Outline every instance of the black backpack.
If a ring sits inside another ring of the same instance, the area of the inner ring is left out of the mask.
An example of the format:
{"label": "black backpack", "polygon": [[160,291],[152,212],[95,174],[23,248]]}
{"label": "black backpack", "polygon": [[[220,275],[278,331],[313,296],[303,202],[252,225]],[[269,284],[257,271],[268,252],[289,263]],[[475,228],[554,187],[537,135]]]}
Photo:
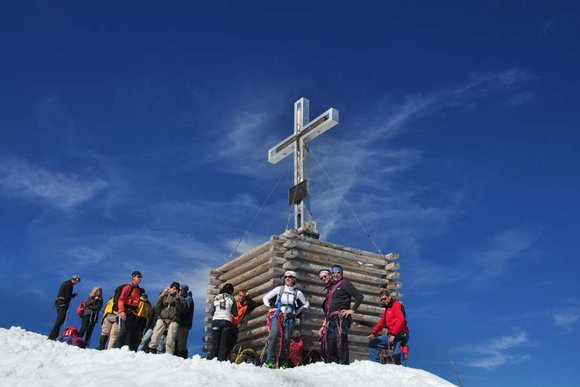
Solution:
{"label": "black backpack", "polygon": [[118,312],[118,300],[122,291],[124,287],[128,285],[129,284],[122,284],[115,289],[113,300],[113,306],[112,308],[113,312]]}

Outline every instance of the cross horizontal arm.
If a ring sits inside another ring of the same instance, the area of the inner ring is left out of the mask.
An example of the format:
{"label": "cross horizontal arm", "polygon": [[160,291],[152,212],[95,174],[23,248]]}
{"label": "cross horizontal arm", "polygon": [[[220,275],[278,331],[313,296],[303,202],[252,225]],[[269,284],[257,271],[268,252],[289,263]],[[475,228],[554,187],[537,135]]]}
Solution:
{"label": "cross horizontal arm", "polygon": [[275,146],[270,149],[268,153],[268,161],[274,165],[289,155],[294,152],[294,143],[301,139],[305,142],[309,142],[337,124],[339,120],[339,114],[338,110],[331,108],[313,120],[301,130],[299,134],[294,134],[288,137]]}
{"label": "cross horizontal arm", "polygon": [[306,126],[302,130],[300,134],[304,142],[309,142],[334,126],[338,124],[339,118],[339,111],[333,108],[331,108],[313,120]]}

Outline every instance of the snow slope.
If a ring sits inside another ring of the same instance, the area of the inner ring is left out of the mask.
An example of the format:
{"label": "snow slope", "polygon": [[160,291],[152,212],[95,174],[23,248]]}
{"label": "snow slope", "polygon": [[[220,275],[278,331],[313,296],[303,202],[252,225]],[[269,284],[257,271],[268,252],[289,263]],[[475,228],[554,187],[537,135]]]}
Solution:
{"label": "snow slope", "polygon": [[0,328],[0,385],[13,387],[48,386],[52,387],[63,386],[142,386],[171,387],[188,385],[193,386],[321,386],[338,381],[339,385],[352,387],[391,386],[407,387],[452,386],[449,382],[425,371],[393,365],[381,365],[367,361],[358,361],[348,366],[330,365],[319,363],[287,370],[271,370],[247,364],[238,365],[205,360],[197,355],[186,360],[169,355],[156,355],[132,352],[125,348],[106,351],[99,351],[92,349],[82,349],[47,340],[46,336],[26,331],[18,327],[7,329]]}

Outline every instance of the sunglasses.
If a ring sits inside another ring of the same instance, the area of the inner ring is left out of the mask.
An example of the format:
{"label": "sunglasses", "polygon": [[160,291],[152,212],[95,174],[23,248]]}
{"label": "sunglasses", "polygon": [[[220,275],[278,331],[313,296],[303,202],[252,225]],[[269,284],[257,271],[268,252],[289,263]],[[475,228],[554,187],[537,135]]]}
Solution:
{"label": "sunglasses", "polygon": [[291,276],[284,276],[284,279],[291,278],[291,279],[295,279],[297,277]]}
{"label": "sunglasses", "polygon": [[322,274],[319,278],[322,280],[323,280],[329,277],[329,275],[327,274],[323,275]]}
{"label": "sunglasses", "polygon": [[384,297],[380,298],[381,302],[382,300],[383,302],[388,300],[388,297]]}

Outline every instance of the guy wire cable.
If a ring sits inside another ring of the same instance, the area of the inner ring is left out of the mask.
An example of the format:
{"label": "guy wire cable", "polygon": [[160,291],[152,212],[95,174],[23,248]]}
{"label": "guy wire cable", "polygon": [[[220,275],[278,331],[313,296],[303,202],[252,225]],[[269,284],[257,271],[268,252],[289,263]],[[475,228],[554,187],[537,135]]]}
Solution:
{"label": "guy wire cable", "polygon": [[267,197],[250,222],[250,223],[243,233],[239,240],[233,249],[228,257],[228,259],[230,259],[241,243],[244,237],[252,226],[254,222],[266,204],[269,200],[273,193],[276,189],[280,182],[282,178],[286,173],[290,167],[286,167],[281,174]]}
{"label": "guy wire cable", "polygon": [[[344,194],[341,194],[341,198],[344,203],[354,218],[356,220],[367,235],[371,242],[380,254],[384,255],[381,250],[375,242],[371,235],[367,229],[360,220],[353,210],[344,197]],[[309,149],[311,154],[323,172],[337,192],[341,192],[333,181],[328,174],[313,152]]]}

